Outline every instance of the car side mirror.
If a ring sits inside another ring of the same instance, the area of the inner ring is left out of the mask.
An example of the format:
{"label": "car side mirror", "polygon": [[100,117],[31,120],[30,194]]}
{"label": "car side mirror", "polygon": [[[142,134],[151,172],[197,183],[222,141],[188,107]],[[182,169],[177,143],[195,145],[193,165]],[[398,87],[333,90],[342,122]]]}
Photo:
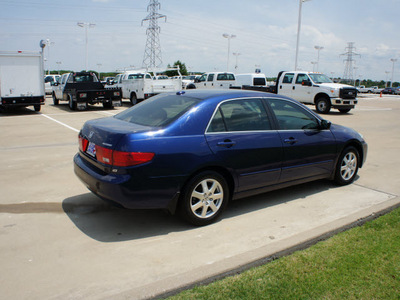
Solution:
{"label": "car side mirror", "polygon": [[303,80],[302,82],[302,86],[312,86],[312,85],[311,81],[307,80]]}
{"label": "car side mirror", "polygon": [[57,82],[53,82],[52,81],[51,86],[57,86],[60,84]]}
{"label": "car side mirror", "polygon": [[321,120],[320,125],[321,130],[325,130],[330,129],[331,125],[331,122],[326,120]]}
{"label": "car side mirror", "polygon": [[199,78],[195,78],[194,81],[196,83],[200,82]]}

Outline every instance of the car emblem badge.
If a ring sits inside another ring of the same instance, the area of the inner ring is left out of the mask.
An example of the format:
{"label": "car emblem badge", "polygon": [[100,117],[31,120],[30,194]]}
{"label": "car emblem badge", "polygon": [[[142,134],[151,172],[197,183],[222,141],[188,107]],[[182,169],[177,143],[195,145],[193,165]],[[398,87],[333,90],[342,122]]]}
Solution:
{"label": "car emblem badge", "polygon": [[93,137],[94,133],[95,132],[91,131],[88,136],[89,139]]}

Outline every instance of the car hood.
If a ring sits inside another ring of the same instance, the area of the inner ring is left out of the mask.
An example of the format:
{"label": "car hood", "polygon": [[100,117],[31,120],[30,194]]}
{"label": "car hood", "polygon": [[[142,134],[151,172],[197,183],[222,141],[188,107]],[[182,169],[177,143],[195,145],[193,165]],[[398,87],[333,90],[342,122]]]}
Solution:
{"label": "car hood", "polygon": [[331,89],[334,88],[332,89],[348,88],[354,88],[354,87],[349,85],[336,83],[322,83],[317,85],[320,85],[318,86],[329,88],[327,89]]}

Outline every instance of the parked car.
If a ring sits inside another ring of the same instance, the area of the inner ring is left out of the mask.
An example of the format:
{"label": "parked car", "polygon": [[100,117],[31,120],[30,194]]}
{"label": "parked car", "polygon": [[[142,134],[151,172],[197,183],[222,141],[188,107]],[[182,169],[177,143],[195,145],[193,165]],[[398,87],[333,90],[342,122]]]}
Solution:
{"label": "parked car", "polygon": [[396,88],[392,87],[387,87],[382,90],[382,94],[395,94]]}
{"label": "parked car", "polygon": [[400,87],[396,87],[395,92],[395,94],[399,95],[400,93]]}
{"label": "parked car", "polygon": [[92,192],[102,198],[116,203],[123,207],[133,209],[164,209],[173,213],[177,211],[189,222],[196,225],[207,225],[218,219],[229,201],[239,199],[280,188],[324,178],[332,179],[339,185],[351,184],[366,160],[367,145],[362,136],[352,129],[332,124],[298,102],[284,96],[252,91],[232,90],[192,90],[155,96],[112,117],[87,121],[79,133],[79,151],[74,158],[74,172]]}

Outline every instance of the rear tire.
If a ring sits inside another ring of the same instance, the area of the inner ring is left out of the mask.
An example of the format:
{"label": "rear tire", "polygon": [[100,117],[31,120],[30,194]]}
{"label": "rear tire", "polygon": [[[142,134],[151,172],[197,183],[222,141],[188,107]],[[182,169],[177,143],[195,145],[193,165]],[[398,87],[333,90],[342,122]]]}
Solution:
{"label": "rear tire", "polygon": [[103,108],[108,109],[113,109],[114,108],[112,104],[112,103],[111,99],[109,102],[103,102]]}
{"label": "rear tire", "polygon": [[229,198],[229,188],[225,178],[218,173],[213,171],[205,171],[193,177],[186,185],[183,190],[180,201],[180,212],[182,217],[191,224],[198,226],[204,226],[212,223],[218,219],[227,205]]}
{"label": "rear tire", "polygon": [[55,93],[53,91],[52,96],[53,100],[53,104],[56,106],[57,105],[59,105],[59,101],[56,97]]}
{"label": "rear tire", "polygon": [[315,105],[316,107],[316,111],[321,114],[327,114],[330,112],[331,106],[330,99],[325,97],[321,97],[317,99]]}
{"label": "rear tire", "polygon": [[360,160],[360,156],[358,150],[351,146],[344,149],[344,150],[340,156],[336,168],[334,181],[339,185],[345,185],[349,184],[353,182],[357,174],[359,168]]}
{"label": "rear tire", "polygon": [[132,105],[136,105],[137,103],[137,97],[135,93],[131,93],[130,97],[130,101]]}
{"label": "rear tire", "polygon": [[74,111],[78,108],[77,107],[76,101],[73,101],[73,97],[69,95],[68,97],[69,101],[69,104],[70,110]]}
{"label": "rear tire", "polygon": [[38,112],[41,110],[41,105],[34,105],[34,109],[37,113]]}

